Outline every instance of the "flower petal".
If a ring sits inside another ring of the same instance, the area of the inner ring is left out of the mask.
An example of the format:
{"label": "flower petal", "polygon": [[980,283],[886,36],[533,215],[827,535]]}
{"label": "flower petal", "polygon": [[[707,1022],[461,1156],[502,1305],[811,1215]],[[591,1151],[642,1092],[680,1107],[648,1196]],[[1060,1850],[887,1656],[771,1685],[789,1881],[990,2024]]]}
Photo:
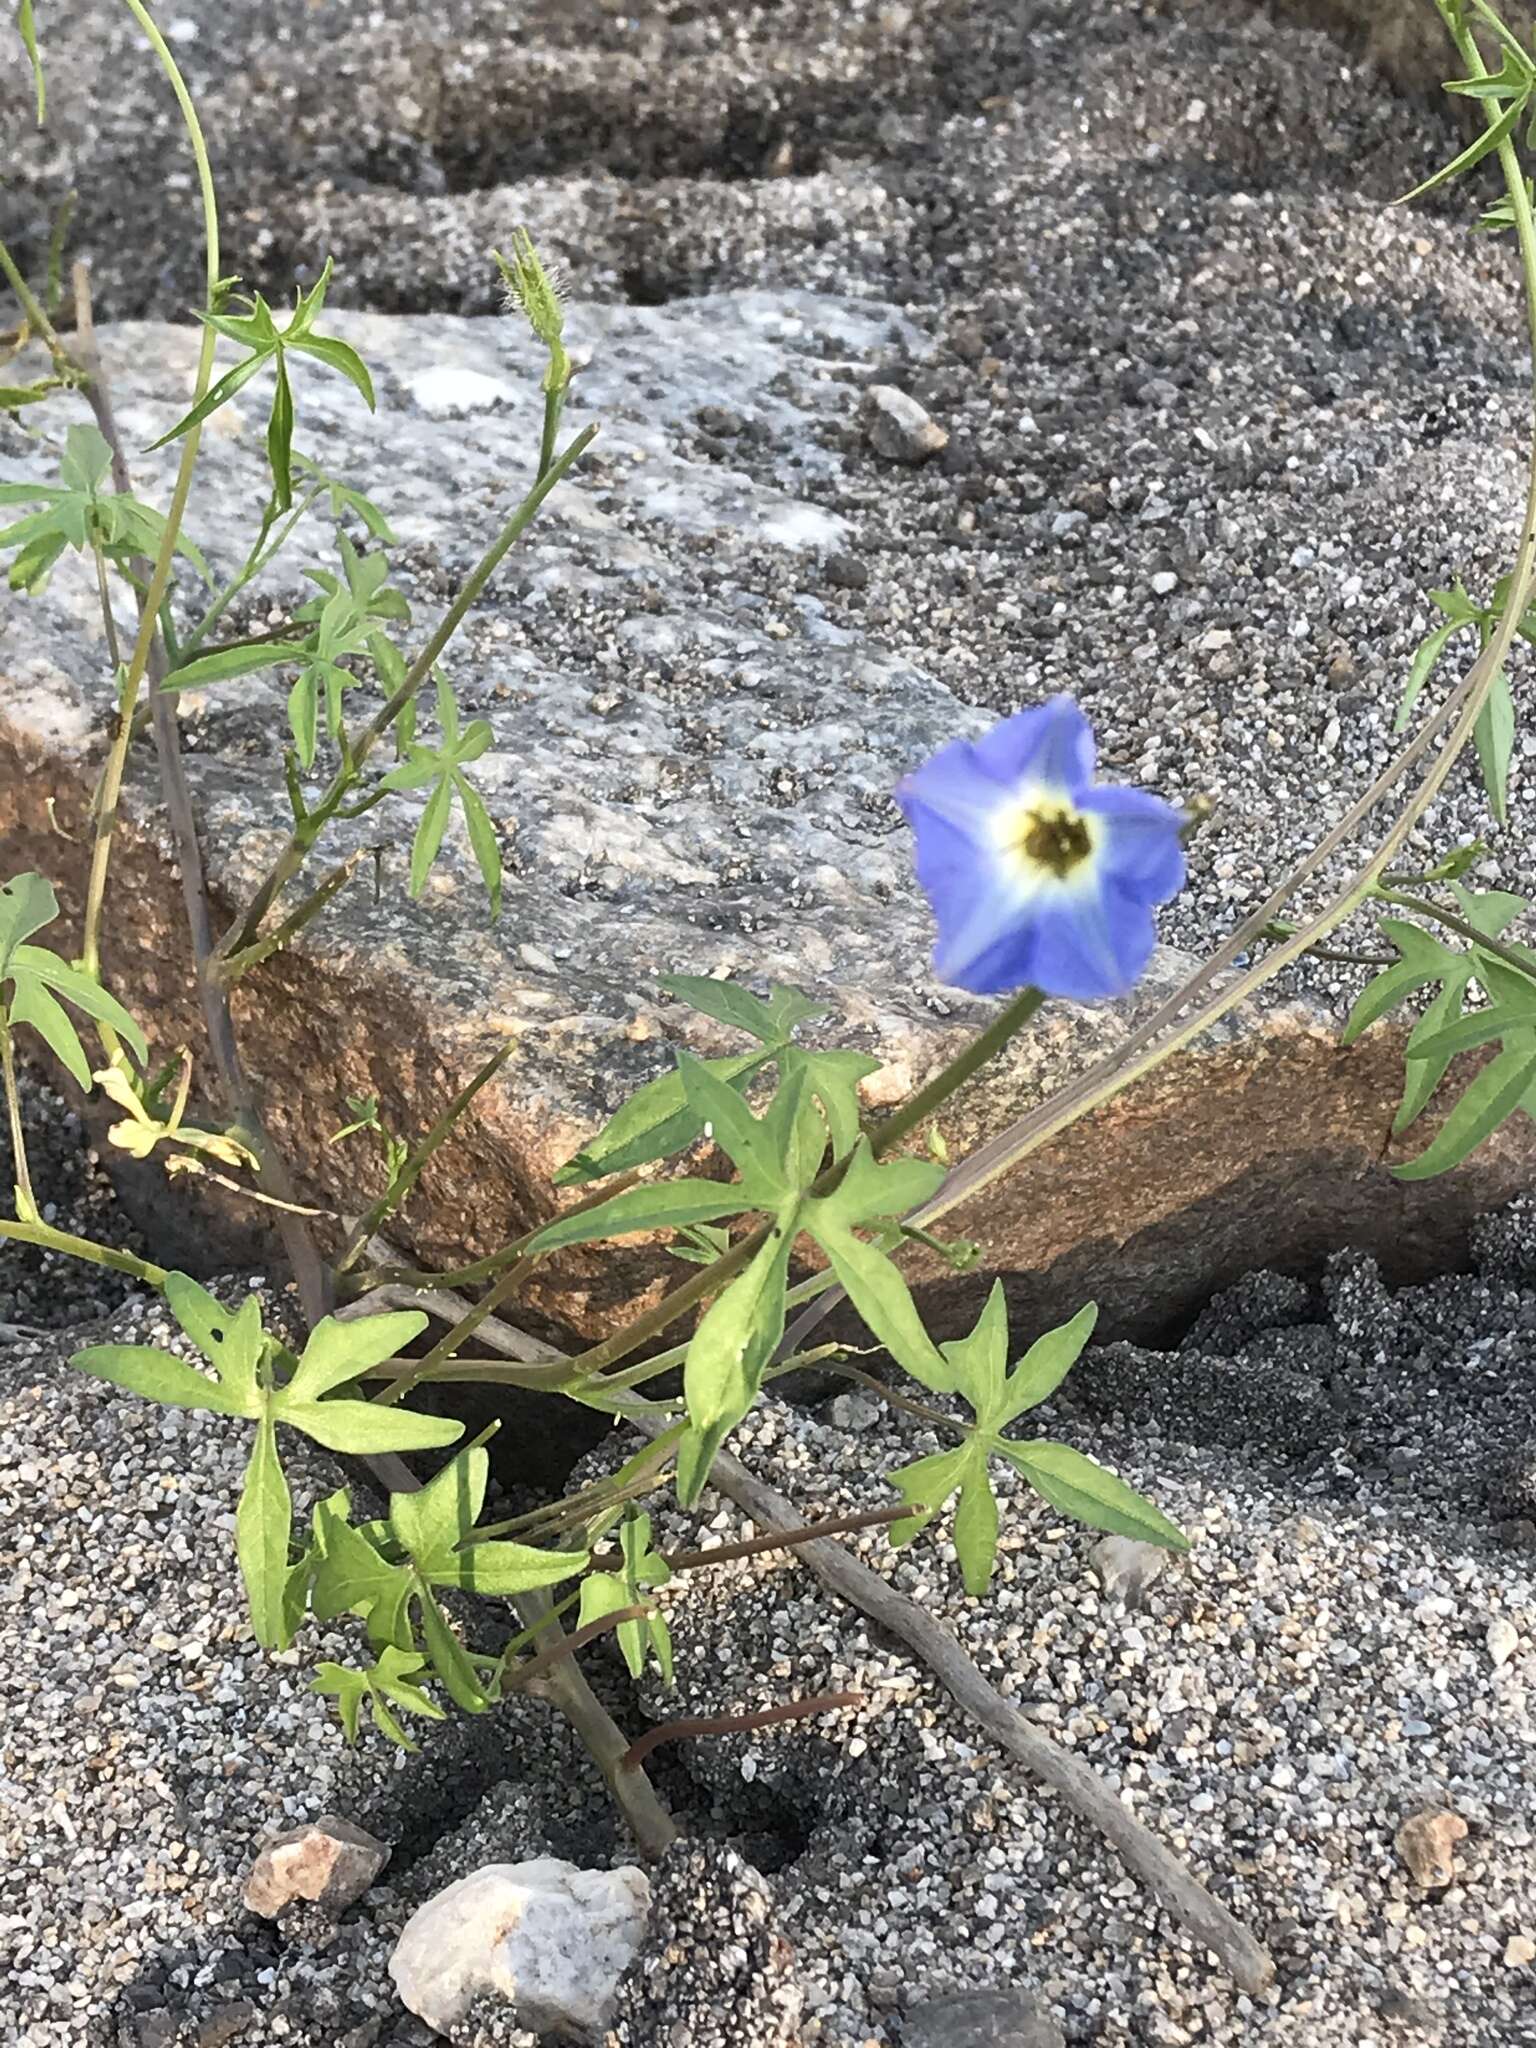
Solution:
{"label": "flower petal", "polygon": [[1082,811],[1104,821],[1098,857],[1106,873],[1143,901],[1156,904],[1168,900],[1184,885],[1185,861],[1181,837],[1183,814],[1161,798],[1141,790],[1113,786],[1090,790],[1079,800]]}
{"label": "flower petal", "polygon": [[1044,893],[1035,908],[1030,981],[1050,995],[1080,1000],[1094,1000],[1123,994],[1140,978],[1154,949],[1155,933],[1150,910],[1111,886],[1098,894],[1082,893],[1071,899]]}
{"label": "flower petal", "polygon": [[1033,980],[1034,928],[1027,899],[1013,879],[985,873],[975,862],[941,898],[925,882],[940,929],[934,957],[935,974],[945,983],[984,995],[1020,987]]}
{"label": "flower petal", "polygon": [[973,744],[972,751],[983,772],[1016,788],[1025,782],[1076,796],[1090,785],[1095,770],[1095,748],[1089,722],[1070,696],[1058,695],[1042,706],[1021,712],[1001,722]]}

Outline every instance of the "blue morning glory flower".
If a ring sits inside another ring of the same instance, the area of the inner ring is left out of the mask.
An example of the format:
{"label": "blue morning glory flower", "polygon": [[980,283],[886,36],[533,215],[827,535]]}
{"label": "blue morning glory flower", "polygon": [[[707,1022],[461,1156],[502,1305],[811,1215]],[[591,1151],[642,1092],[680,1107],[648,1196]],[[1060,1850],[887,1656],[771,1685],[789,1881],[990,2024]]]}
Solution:
{"label": "blue morning glory flower", "polygon": [[1093,784],[1095,750],[1089,722],[1070,697],[1063,695],[1002,721],[976,742],[952,742],[901,782],[894,795],[916,836],[916,872],[939,924],[934,970],[943,982],[983,995],[1032,985],[1051,995],[1079,1000],[1122,994],[1141,977],[1155,944],[1153,907],[1177,893],[1185,876],[1180,810],[1146,791]]}

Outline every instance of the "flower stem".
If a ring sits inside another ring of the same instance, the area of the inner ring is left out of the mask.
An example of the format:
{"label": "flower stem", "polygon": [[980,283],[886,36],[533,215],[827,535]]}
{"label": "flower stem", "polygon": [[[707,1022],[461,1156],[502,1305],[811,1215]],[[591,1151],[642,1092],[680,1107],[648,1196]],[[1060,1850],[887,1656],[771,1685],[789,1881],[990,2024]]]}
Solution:
{"label": "flower stem", "polygon": [[22,1221],[31,1224],[39,1223],[39,1215],[30,1176],[17,1080],[13,1035],[8,1008],[0,1003],[0,1062],[12,1148],[16,1204]]}
{"label": "flower stem", "polygon": [[345,797],[371,751],[428,677],[498,566],[535,518],[546,497],[579,459],[598,431],[595,423],[583,429],[535,483],[467,579],[432,636],[403,679],[361,734],[317,805],[294,828],[278,858],[254,894],[242,918],[228,932],[219,950],[226,956],[239,953],[255,943],[265,916],[280,892],[299,871],[313,843]]}
{"label": "flower stem", "polygon": [[1029,986],[1018,993],[957,1057],[871,1133],[871,1148],[877,1157],[889,1151],[988,1064],[1037,1013],[1046,999],[1042,991]]}

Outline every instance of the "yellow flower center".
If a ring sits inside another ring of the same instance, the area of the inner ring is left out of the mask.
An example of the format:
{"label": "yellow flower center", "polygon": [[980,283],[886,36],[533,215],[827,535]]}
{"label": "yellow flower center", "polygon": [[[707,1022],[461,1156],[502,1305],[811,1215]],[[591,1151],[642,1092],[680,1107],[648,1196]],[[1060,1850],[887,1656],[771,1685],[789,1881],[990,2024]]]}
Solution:
{"label": "yellow flower center", "polygon": [[1015,840],[1015,851],[1034,867],[1043,867],[1059,880],[1067,877],[1090,856],[1092,841],[1088,826],[1082,815],[1063,805],[1049,806],[1041,805],[1025,812]]}

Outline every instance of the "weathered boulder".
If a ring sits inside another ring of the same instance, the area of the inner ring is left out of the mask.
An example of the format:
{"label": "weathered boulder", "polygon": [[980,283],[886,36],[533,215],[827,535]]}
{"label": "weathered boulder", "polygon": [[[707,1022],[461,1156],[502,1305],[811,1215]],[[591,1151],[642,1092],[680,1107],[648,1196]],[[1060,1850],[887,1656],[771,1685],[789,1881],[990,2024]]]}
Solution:
{"label": "weathered boulder", "polygon": [[[421,906],[405,899],[403,850],[420,795],[339,828],[330,854],[377,845],[378,895],[362,876],[298,948],[249,976],[236,1007],[274,1129],[322,1203],[360,1207],[357,1153],[327,1144],[351,1093],[377,1093],[392,1127],[419,1130],[500,1038],[517,1049],[464,1135],[434,1158],[408,1216],[410,1242],[436,1261],[485,1252],[550,1209],[550,1174],[678,1041],[707,1052],[735,1042],[657,998],[657,979],[675,968],[776,977],[827,999],[836,1031],[883,1060],[871,1099],[890,1101],[961,1044],[989,1007],[937,987],[926,965],[931,929],[888,792],[905,767],[989,717],[818,594],[820,552],[845,548],[866,510],[848,502],[842,432],[853,410],[842,367],[924,343],[892,308],[790,294],[735,294],[665,309],[576,308],[571,329],[588,353],[572,415],[605,422],[592,462],[500,575],[450,663],[464,713],[489,719],[495,743],[477,766],[507,865],[507,909],[496,927],[457,828]],[[1377,1251],[1396,1274],[1446,1257],[1466,1219],[1529,1175],[1533,1132],[1522,1120],[1460,1174],[1418,1189],[1390,1178],[1384,1135],[1399,1082],[1401,1034],[1389,1028],[1340,1053],[1329,992],[1295,988],[1238,1017],[1046,1150],[954,1222],[984,1241],[1030,1314],[1098,1294],[1110,1332],[1161,1320],[1260,1256],[1303,1263],[1343,1241]],[[537,416],[536,365],[506,324],[338,314],[336,323],[378,366],[379,416],[323,371],[302,381],[300,446],[382,500],[399,533],[398,580],[428,622],[525,487]],[[0,643],[0,844],[7,867],[42,867],[78,910],[108,687],[90,581],[71,559],[41,596],[12,605]],[[286,804],[274,764],[288,679],[258,674],[180,700],[187,758],[219,906],[244,898],[280,844]],[[199,1038],[184,979],[180,901],[145,747],[134,756],[107,963],[164,1051]],[[957,1155],[1115,1043],[1188,964],[1170,947],[1130,1005],[1048,1010],[1037,1029],[940,1119]],[[213,426],[189,524],[218,566],[237,563],[261,480],[261,388],[253,385]],[[183,405],[196,340],[187,329],[127,326],[104,336],[125,434],[143,448]],[[657,1266],[643,1249],[616,1266],[583,1251],[550,1265],[530,1299],[538,1312],[590,1332]],[[730,404],[773,453],[740,466],[698,452],[691,423],[702,406]],[[230,627],[258,630],[299,596],[298,563],[329,558],[324,528]],[[971,1315],[975,1282],[944,1280],[931,1288],[943,1324]],[[1171,929],[1191,942],[1213,879],[1202,864]],[[5,475],[44,471],[47,448],[12,442]],[[135,458],[149,495],[165,490],[170,451]],[[1301,817],[1280,845],[1293,854],[1308,834]]]}
{"label": "weathered boulder", "polygon": [[[1216,803],[1135,1016],[1339,814],[1388,757],[1400,681],[1431,615],[1421,593],[1457,571],[1484,590],[1512,555],[1521,498],[1523,322],[1508,251],[1444,210],[1388,207],[1458,146],[1455,113],[1398,103],[1326,38],[1229,0],[1154,9],[978,6],[959,36],[945,0],[725,16],[671,3],[634,17],[544,0],[514,15],[500,0],[381,0],[361,41],[328,9],[277,0],[257,28],[232,9],[171,24],[225,169],[226,265],[278,296],[337,256],[332,298],[435,317],[341,321],[379,369],[380,417],[316,367],[300,380],[300,446],[383,500],[404,539],[396,577],[428,624],[522,488],[537,430],[536,364],[512,328],[449,316],[495,303],[487,247],[524,219],[574,274],[571,341],[585,356],[571,415],[606,422],[591,462],[496,579],[451,663],[464,706],[496,728],[481,774],[509,866],[507,913],[494,933],[458,840],[419,911],[403,900],[400,811],[357,820],[349,844],[386,840],[377,902],[364,871],[309,946],[254,975],[240,1000],[251,1060],[315,1197],[351,1209],[369,1186],[351,1148],[326,1148],[347,1092],[377,1092],[394,1124],[419,1130],[500,1035],[518,1048],[476,1124],[432,1163],[407,1223],[428,1258],[484,1251],[549,1208],[549,1171],[679,1039],[709,1051],[720,1035],[657,1002],[656,977],[677,967],[778,975],[828,998],[850,1040],[883,1057],[882,1097],[923,1076],[987,1011],[931,981],[927,925],[889,788],[933,744],[1062,688],[1093,714],[1108,773]],[[1305,1267],[1339,1242],[1364,1244],[1397,1276],[1459,1254],[1465,1218],[1530,1176],[1536,1144],[1522,1120],[1459,1175],[1409,1190],[1387,1170],[1402,1035],[1394,1025],[1341,1054],[1335,1028],[1358,975],[1318,966],[1048,1148],[954,1227],[984,1238],[1029,1316],[1099,1297],[1109,1332],[1164,1322],[1256,1261]],[[181,141],[122,9],[90,0],[47,24],[53,123],[32,135],[24,65],[0,82],[0,117],[18,142],[0,221],[37,258],[50,199],[74,182],[103,314],[179,311],[196,289]],[[43,599],[8,606],[0,630],[0,844],[52,873],[79,909],[84,811],[106,695],[87,582],[63,571]],[[220,909],[250,886],[280,829],[281,684],[254,677],[183,708]],[[168,1047],[198,1034],[183,995],[181,913],[144,759],[134,763],[111,964]],[[1125,1011],[1057,1012],[945,1119],[956,1151],[1120,1039]],[[193,341],[185,329],[108,327],[105,340],[141,487],[163,503],[172,457],[140,454],[184,404]],[[241,558],[259,493],[260,385],[213,425],[192,524],[222,568]],[[573,1255],[542,1274],[533,1307],[570,1329],[598,1331],[655,1260]],[[860,407],[873,386],[906,392],[950,437],[921,467],[894,465],[868,447]],[[1486,828],[1471,775],[1454,778],[1416,852]],[[292,604],[323,534],[228,621],[249,631]],[[1526,887],[1536,864],[1519,828],[1495,836],[1478,880]],[[0,476],[40,473],[47,451],[0,426]],[[1530,817],[1536,758],[1516,749],[1511,817]],[[941,1319],[970,1314],[972,1283],[932,1286]]]}

